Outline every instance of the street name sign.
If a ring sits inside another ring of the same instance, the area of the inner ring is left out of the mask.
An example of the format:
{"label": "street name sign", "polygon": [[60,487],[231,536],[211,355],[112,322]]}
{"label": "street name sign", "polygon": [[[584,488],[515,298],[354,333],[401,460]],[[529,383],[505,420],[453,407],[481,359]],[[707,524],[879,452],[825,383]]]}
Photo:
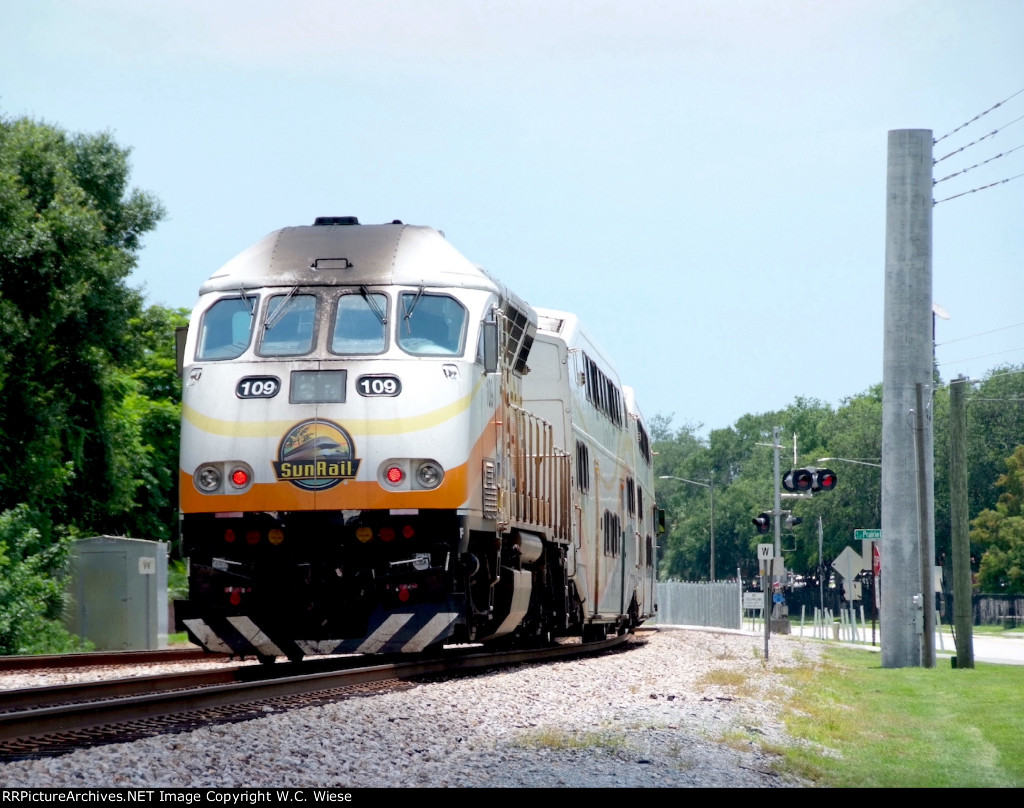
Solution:
{"label": "street name sign", "polygon": [[855,529],[854,534],[855,540],[869,540],[880,541],[882,538],[882,533],[881,529]]}

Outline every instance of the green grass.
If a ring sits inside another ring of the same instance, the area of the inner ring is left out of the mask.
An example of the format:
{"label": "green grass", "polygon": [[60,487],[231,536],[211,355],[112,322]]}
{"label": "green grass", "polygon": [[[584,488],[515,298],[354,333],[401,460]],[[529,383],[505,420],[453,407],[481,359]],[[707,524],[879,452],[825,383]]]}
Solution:
{"label": "green grass", "polygon": [[[1024,626],[1019,626],[1010,628],[1000,625],[977,625],[972,627],[972,634],[982,634],[988,636],[1020,636],[1024,635]],[[948,626],[943,623],[943,628],[948,630]]]}
{"label": "green grass", "polygon": [[1024,787],[1024,666],[978,664],[973,670],[946,667],[882,669],[880,656],[853,649],[828,648],[819,664],[791,668],[786,674],[796,690],[786,715],[787,730],[799,741],[784,748],[770,749],[782,756],[778,768],[806,778],[824,787]]}

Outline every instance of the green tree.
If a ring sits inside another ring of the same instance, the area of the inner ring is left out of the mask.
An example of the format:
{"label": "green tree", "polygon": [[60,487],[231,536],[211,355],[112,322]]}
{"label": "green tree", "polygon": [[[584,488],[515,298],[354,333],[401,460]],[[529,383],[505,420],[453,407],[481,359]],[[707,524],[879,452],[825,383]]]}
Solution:
{"label": "green tree", "polygon": [[971,542],[985,548],[978,574],[978,584],[981,591],[1014,594],[1024,593],[1024,446],[1017,446],[1013,454],[1005,460],[1006,473],[999,476],[995,483],[997,487],[1003,489],[993,509],[983,510],[971,523]]}
{"label": "green tree", "polygon": [[70,535],[53,536],[46,518],[22,505],[0,513],[0,654],[58,653],[76,650],[82,647],[78,639],[64,629],[61,621],[65,598],[65,588],[60,574],[70,545]]}
{"label": "green tree", "polygon": [[30,120],[0,118],[0,653],[64,651],[76,644],[60,625],[65,588],[61,576],[70,540],[77,534],[119,531],[137,511],[139,489],[149,482],[160,496],[170,483],[156,471],[168,449],[159,444],[160,403],[144,369],[151,365],[136,322],[145,319],[140,293],[126,285],[143,236],[164,214],[156,199],[128,187],[128,150],[119,147],[109,135],[71,135],[53,126]]}
{"label": "green tree", "polygon": [[126,490],[131,495],[114,527],[116,533],[153,540],[169,540],[174,538],[177,522],[178,460],[181,408],[180,387],[175,354],[175,328],[188,324],[188,310],[150,306],[129,324],[129,338],[139,352],[131,366],[116,371],[115,377],[124,392],[115,415],[122,425],[116,431],[123,439],[113,453],[115,460],[132,483]]}
{"label": "green tree", "polygon": [[132,444],[132,437],[121,434],[126,422],[118,414],[128,390],[113,370],[136,359],[138,348],[129,337],[131,320],[141,315],[141,295],[125,283],[136,262],[141,237],[163,216],[162,207],[149,195],[128,189],[128,151],[118,146],[109,135],[70,135],[56,127],[26,119],[0,119],[0,346],[0,508],[9,509],[21,503],[59,523],[76,524],[84,530],[103,530],[131,506],[133,477],[124,475],[117,448]]}

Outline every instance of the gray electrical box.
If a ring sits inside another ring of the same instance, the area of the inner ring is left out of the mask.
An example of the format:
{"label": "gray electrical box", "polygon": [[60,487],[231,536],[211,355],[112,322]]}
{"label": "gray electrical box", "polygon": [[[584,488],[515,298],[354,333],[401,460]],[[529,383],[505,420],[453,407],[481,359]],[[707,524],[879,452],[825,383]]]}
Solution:
{"label": "gray electrical box", "polygon": [[97,650],[150,650],[166,647],[168,636],[167,570],[168,564],[167,545],[161,542],[119,537],[99,536],[75,541],[70,556],[70,599],[65,621],[68,631],[93,642]]}

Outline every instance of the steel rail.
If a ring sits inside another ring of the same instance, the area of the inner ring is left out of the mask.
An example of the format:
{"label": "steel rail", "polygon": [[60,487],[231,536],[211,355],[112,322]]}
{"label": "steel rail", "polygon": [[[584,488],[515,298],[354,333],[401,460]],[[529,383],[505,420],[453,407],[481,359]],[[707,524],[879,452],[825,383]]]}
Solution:
{"label": "steel rail", "polygon": [[[540,662],[577,657],[609,650],[629,641],[631,635],[625,634],[597,642],[560,645],[536,649],[488,653],[463,653],[446,658],[424,659],[341,670],[324,670],[308,673],[308,664],[298,663],[294,666],[244,666],[234,671],[254,671],[253,680],[221,682],[185,689],[138,692],[157,687],[161,677],[141,677],[132,694],[95,701],[41,705],[0,714],[0,742],[7,743],[85,730],[295,696],[301,696],[391,680],[407,680],[444,673],[465,672],[528,662]],[[169,680],[180,681],[181,675],[172,675]],[[121,686],[132,680],[115,680]],[[293,675],[290,667],[301,671]],[[75,686],[69,686],[66,692],[72,692]],[[49,688],[32,688],[37,692]]]}
{"label": "steel rail", "polygon": [[146,650],[87,652],[59,655],[12,655],[0,656],[0,671],[5,672],[23,670],[110,666],[216,659],[216,656],[194,646],[186,647]]}

